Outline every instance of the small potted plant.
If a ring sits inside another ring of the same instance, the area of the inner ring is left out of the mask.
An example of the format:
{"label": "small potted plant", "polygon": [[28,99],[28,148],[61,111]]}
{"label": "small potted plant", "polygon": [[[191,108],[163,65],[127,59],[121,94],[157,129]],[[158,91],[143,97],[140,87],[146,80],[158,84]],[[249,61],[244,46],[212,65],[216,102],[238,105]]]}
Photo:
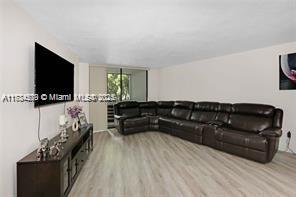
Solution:
{"label": "small potted plant", "polygon": [[79,127],[79,125],[78,114],[82,112],[82,107],[78,105],[73,105],[75,106],[72,106],[68,108],[67,109],[68,113],[73,120],[72,129],[73,131],[77,131]]}

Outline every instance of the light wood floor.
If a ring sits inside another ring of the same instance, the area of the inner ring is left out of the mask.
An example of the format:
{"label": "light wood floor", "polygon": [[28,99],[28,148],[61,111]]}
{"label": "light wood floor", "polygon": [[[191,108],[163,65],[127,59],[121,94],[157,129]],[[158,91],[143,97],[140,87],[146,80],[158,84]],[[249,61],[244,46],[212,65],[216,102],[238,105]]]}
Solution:
{"label": "light wood floor", "polygon": [[232,196],[236,197],[245,196],[257,197],[282,196],[296,196],[296,156],[288,153],[281,152],[277,153],[274,159],[271,163],[265,165],[251,161],[235,156],[204,146],[192,143],[169,135],[157,132],[150,132],[142,133],[121,137],[113,137],[107,132],[95,133],[95,148],[89,159],[85,165],[70,194],[69,197],[168,197],[166,196],[175,197],[184,196],[188,197],[211,196],[225,197]]}

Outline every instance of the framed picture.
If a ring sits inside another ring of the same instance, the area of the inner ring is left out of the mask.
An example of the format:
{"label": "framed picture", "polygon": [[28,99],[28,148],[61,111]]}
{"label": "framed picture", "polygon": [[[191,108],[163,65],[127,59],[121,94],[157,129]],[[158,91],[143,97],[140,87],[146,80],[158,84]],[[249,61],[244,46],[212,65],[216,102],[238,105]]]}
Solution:
{"label": "framed picture", "polygon": [[279,58],[279,74],[280,82],[279,86],[280,90],[296,90],[296,53],[292,53],[290,54],[280,55]]}
{"label": "framed picture", "polygon": [[78,116],[78,118],[80,123],[80,127],[82,128],[87,126],[88,124],[85,114],[86,113],[81,112],[83,113],[79,113]]}

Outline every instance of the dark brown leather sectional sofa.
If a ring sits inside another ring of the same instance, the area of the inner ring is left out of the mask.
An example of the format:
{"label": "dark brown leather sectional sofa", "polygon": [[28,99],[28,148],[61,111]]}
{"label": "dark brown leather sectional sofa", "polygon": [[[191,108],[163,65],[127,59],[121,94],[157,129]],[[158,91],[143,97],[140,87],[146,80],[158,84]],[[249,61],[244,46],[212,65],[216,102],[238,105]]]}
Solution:
{"label": "dark brown leather sectional sofa", "polygon": [[201,102],[179,101],[139,102],[129,101],[127,102],[121,102],[114,105],[115,117],[115,121],[118,131],[124,135],[147,131],[160,131],[188,140],[192,142],[209,146],[213,148],[253,160],[264,163],[270,162],[274,156],[278,149],[279,139],[282,133],[281,129],[282,127],[283,111],[274,107],[269,105],[240,103],[232,104],[213,102]]}

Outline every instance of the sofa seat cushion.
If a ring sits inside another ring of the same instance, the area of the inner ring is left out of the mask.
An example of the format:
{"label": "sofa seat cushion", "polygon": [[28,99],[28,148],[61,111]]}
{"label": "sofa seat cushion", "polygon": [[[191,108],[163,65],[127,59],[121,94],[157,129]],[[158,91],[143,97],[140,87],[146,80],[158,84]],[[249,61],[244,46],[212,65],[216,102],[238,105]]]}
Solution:
{"label": "sofa seat cushion", "polygon": [[215,132],[215,136],[216,140],[226,143],[234,145],[242,146],[246,148],[254,149],[262,151],[267,151],[267,143],[268,143],[266,138],[258,135],[258,134],[251,133],[242,131],[235,130],[227,128],[218,128],[216,134]]}
{"label": "sofa seat cushion", "polygon": [[202,135],[203,129],[205,125],[205,124],[195,122],[191,121],[188,121],[182,120],[179,126],[178,124],[177,127],[180,130],[184,130],[184,132],[191,132],[197,135],[203,136]]}
{"label": "sofa seat cushion", "polygon": [[161,125],[169,127],[175,127],[180,124],[181,124],[182,121],[181,120],[169,117],[160,117],[159,120],[159,125]]}
{"label": "sofa seat cushion", "polygon": [[147,117],[138,117],[134,118],[129,118],[125,120],[123,124],[124,124],[124,126],[128,128],[133,127],[144,126],[149,124],[149,118]]}

